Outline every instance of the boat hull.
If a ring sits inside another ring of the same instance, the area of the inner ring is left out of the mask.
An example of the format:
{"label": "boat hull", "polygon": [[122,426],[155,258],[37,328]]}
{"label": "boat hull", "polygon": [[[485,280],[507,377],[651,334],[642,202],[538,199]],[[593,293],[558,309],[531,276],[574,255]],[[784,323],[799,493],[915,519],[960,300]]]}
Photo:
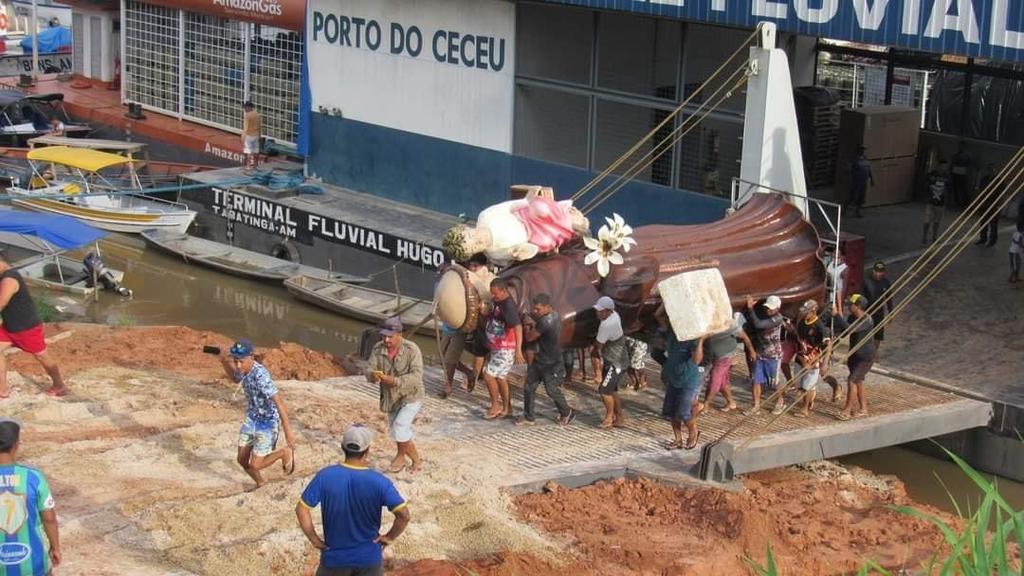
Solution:
{"label": "boat hull", "polygon": [[309,275],[322,280],[330,278],[351,283],[366,283],[370,278],[330,272],[281,259],[208,240],[169,231],[153,229],[144,231],[141,235],[147,244],[167,253],[180,257],[190,263],[195,263],[228,274],[252,280],[274,283],[280,283],[293,276],[300,275]]}
{"label": "boat hull", "polygon": [[133,234],[139,234],[148,229],[159,229],[183,234],[195,219],[196,213],[190,210],[186,211],[157,214],[150,213],[122,212],[114,210],[94,208],[51,199],[14,199],[14,204],[31,210],[74,217],[102,230]]}
{"label": "boat hull", "polygon": [[[78,296],[91,296],[97,291],[97,285],[89,286],[87,277],[83,272],[81,263],[74,259],[59,255],[54,263],[54,257],[46,257],[27,264],[17,266],[17,268],[28,285],[58,292],[66,293]],[[118,283],[122,283],[124,276],[124,271],[108,269]],[[59,275],[55,275],[53,266],[59,265],[64,274],[64,282],[61,282]]]}
{"label": "boat hull", "polygon": [[346,317],[374,324],[393,316],[398,316],[407,328],[418,327],[416,333],[424,335],[433,335],[435,331],[434,321],[423,322],[424,318],[430,315],[434,306],[430,301],[405,297],[379,290],[337,282],[319,280],[300,276],[284,280],[285,287],[294,298]]}

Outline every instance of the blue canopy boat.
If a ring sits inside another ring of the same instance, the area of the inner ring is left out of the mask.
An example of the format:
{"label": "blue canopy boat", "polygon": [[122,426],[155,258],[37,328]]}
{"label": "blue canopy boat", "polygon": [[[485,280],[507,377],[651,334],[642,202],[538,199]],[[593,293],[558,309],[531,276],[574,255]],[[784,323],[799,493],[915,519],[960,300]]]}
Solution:
{"label": "blue canopy boat", "polygon": [[103,284],[101,276],[106,273],[115,284],[119,285],[123,278],[123,272],[109,269],[88,269],[81,261],[64,255],[64,252],[95,244],[95,254],[99,254],[98,241],[108,234],[70,217],[17,211],[9,209],[0,209],[0,245],[6,246],[10,253],[7,257],[10,264],[17,269],[28,284],[78,295],[91,295],[95,293],[98,284]]}

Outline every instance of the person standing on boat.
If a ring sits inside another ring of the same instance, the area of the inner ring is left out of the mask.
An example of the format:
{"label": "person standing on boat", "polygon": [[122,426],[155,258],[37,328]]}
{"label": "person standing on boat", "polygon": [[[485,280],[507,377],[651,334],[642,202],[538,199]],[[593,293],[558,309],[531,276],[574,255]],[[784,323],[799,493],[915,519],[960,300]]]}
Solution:
{"label": "person standing on boat", "polygon": [[261,127],[261,116],[255,109],[254,105],[251,101],[247,101],[244,105],[243,123],[242,134],[243,152],[245,156],[245,169],[248,170],[254,169],[258,164],[258,154],[260,153]]}
{"label": "person standing on boat", "polygon": [[421,459],[413,441],[413,423],[421,408],[424,394],[422,354],[418,346],[402,336],[404,328],[398,316],[384,320],[380,326],[381,341],[374,345],[368,361],[366,380],[380,385],[380,409],[387,414],[390,435],[397,445],[397,453],[391,464],[389,472],[394,473],[401,472],[408,464],[410,472],[417,472],[421,466]]}
{"label": "person standing on boat", "polygon": [[45,370],[52,380],[52,386],[45,392],[49,395],[59,397],[66,395],[69,391],[63,379],[58,366],[47,354],[43,326],[32,298],[24,280],[16,269],[12,268],[0,251],[0,316],[3,322],[0,328],[0,399],[7,398],[9,394],[4,350],[12,346],[33,355]]}
{"label": "person standing on boat", "polygon": [[[254,350],[253,344],[248,339],[241,339],[233,344],[226,355],[221,356],[222,365],[229,378],[241,385],[248,402],[246,416],[239,433],[237,462],[255,482],[257,489],[266,483],[261,471],[279,460],[286,474],[291,475],[295,469],[294,450],[294,438],[286,407],[268,370],[253,358]],[[285,434],[286,446],[275,451],[279,428]]]}

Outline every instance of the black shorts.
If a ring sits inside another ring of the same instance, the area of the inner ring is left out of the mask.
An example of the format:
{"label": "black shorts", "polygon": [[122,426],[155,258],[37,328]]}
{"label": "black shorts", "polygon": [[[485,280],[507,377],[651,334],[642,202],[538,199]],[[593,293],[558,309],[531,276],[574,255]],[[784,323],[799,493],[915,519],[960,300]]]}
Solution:
{"label": "black shorts", "polygon": [[873,358],[861,360],[854,357],[848,359],[847,364],[849,371],[849,378],[851,382],[864,382],[865,379],[873,364],[874,360]]}
{"label": "black shorts", "polygon": [[610,362],[604,362],[602,373],[602,379],[597,389],[600,395],[609,395],[618,392],[620,383],[626,375],[626,370],[614,367]]}
{"label": "black shorts", "polygon": [[486,357],[489,353],[488,343],[485,335],[480,331],[474,331],[467,339],[465,347],[474,357]]}

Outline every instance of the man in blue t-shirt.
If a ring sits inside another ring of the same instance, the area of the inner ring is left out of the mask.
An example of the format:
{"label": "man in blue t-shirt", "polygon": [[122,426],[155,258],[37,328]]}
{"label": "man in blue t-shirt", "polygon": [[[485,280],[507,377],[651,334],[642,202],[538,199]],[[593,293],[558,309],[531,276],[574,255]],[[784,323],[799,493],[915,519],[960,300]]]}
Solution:
{"label": "man in blue t-shirt", "polygon": [[11,420],[0,420],[0,576],[42,576],[50,574],[52,569],[60,564],[61,556],[55,505],[46,480],[42,473],[35,469],[18,464],[16,458],[20,443],[20,424]]}
{"label": "man in blue t-shirt", "polygon": [[[387,477],[368,467],[368,454],[373,435],[370,429],[358,424],[348,427],[343,436],[342,445],[346,462],[321,469],[305,489],[296,507],[296,512],[300,527],[313,546],[321,551],[321,560],[316,576],[383,576],[383,548],[390,544],[402,534],[411,519],[407,504]],[[396,517],[388,533],[379,534],[383,507],[388,508]],[[324,538],[318,535],[313,525],[310,509],[321,505]]]}
{"label": "man in blue t-shirt", "polygon": [[[246,417],[239,431],[237,462],[255,482],[257,489],[266,483],[261,471],[279,460],[285,473],[291,475],[295,468],[294,447],[295,441],[286,407],[267,369],[254,359],[254,346],[248,339],[240,339],[221,358],[226,375],[239,384],[247,398]],[[286,447],[277,449],[279,429],[284,433]]]}

